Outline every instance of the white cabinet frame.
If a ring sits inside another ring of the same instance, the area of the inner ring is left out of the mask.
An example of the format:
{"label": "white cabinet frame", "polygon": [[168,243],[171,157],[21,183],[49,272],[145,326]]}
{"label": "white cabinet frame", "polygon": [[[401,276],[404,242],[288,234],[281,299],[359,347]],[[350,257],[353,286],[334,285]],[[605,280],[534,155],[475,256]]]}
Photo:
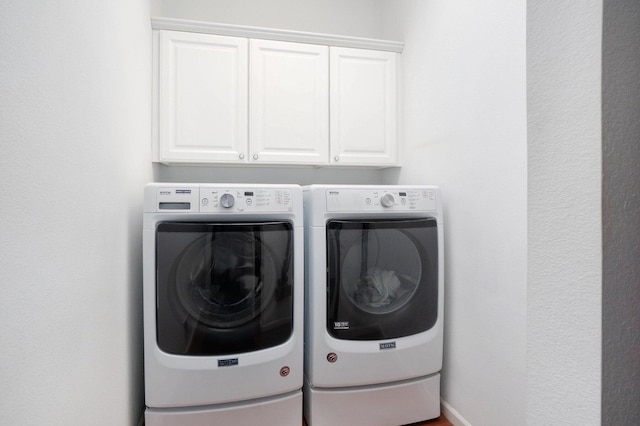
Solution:
{"label": "white cabinet frame", "polygon": [[157,43],[158,64],[156,77],[158,104],[156,129],[158,128],[155,157],[156,161],[171,163],[176,162],[192,163],[197,162],[226,162],[241,163],[247,161],[248,128],[248,89],[247,85],[248,65],[248,40],[241,38],[169,31],[159,31]]}
{"label": "white cabinet frame", "polygon": [[348,166],[365,165],[379,166],[384,165],[395,165],[397,161],[397,68],[396,53],[352,48],[330,47],[330,82],[331,164]]}
{"label": "white cabinet frame", "polygon": [[397,106],[398,55],[404,47],[400,42],[162,18],[151,18],[154,31],[153,126],[153,161],[168,164],[240,164],[389,167],[398,165]]}
{"label": "white cabinet frame", "polygon": [[328,64],[328,46],[323,46],[267,40],[251,39],[250,44],[250,125],[249,123],[251,161],[261,163],[326,165],[328,161],[329,139],[328,95],[329,91]]}

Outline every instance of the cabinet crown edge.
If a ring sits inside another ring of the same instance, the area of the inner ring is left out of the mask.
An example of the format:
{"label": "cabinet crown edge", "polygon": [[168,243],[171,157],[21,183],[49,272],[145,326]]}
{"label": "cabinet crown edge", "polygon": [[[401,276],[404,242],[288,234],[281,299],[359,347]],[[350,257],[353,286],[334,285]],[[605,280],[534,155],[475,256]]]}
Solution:
{"label": "cabinet crown edge", "polygon": [[369,49],[402,53],[404,46],[404,42],[347,36],[286,30],[215,23],[200,21],[158,17],[151,17],[152,30],[170,30],[230,36],[295,42],[342,47]]}

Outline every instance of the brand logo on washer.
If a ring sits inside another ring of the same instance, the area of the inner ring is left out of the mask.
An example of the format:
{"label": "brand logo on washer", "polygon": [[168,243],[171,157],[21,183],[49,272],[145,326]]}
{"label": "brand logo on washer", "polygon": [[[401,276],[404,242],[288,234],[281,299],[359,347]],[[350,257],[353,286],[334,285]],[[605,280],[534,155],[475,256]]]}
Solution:
{"label": "brand logo on washer", "polygon": [[396,347],[396,342],[386,342],[384,343],[380,343],[379,346],[380,350],[395,349]]}
{"label": "brand logo on washer", "polygon": [[334,330],[347,330],[350,328],[349,321],[334,321],[333,326]]}
{"label": "brand logo on washer", "polygon": [[218,362],[218,367],[225,367],[238,365],[239,361],[239,359],[237,358],[233,358],[231,359],[219,359]]}

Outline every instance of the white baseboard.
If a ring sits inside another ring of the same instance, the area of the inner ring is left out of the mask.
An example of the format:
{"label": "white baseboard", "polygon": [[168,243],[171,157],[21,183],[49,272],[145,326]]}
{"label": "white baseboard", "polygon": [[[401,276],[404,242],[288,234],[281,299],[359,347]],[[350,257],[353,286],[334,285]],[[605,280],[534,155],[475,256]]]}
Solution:
{"label": "white baseboard", "polygon": [[469,422],[452,407],[449,403],[442,399],[441,400],[441,411],[444,416],[455,426],[472,426],[470,422]]}

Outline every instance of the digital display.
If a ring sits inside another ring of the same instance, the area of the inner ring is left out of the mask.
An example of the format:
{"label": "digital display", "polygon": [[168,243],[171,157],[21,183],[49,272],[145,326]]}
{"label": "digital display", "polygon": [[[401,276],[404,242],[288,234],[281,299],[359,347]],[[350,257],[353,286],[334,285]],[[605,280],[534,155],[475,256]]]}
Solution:
{"label": "digital display", "polygon": [[254,193],[250,191],[245,191],[244,194],[244,196],[254,196]]}
{"label": "digital display", "polygon": [[403,196],[403,197],[407,195],[406,192],[399,192],[399,196]]}
{"label": "digital display", "polygon": [[160,202],[159,205],[159,209],[164,210],[190,210],[191,206],[191,203],[187,202]]}

